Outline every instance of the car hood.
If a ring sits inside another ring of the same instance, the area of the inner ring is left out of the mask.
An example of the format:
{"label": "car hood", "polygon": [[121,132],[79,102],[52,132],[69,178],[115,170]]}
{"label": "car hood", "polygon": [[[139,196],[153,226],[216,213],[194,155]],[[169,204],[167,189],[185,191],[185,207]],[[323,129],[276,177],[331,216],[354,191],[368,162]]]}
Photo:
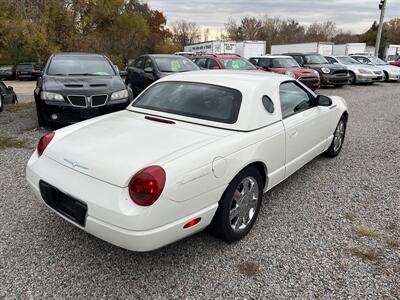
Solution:
{"label": "car hood", "polygon": [[144,114],[127,111],[120,112],[101,117],[91,122],[86,126],[82,127],[63,136],[63,129],[60,130],[60,137],[54,139],[43,154],[65,166],[98,179],[120,187],[127,186],[131,177],[138,171],[145,167],[157,164],[163,165],[172,160],[184,155],[231,134],[232,132],[180,122],[173,124],[163,123],[146,119]]}
{"label": "car hood", "polygon": [[82,95],[89,96],[95,93],[103,93],[107,94],[127,88],[126,87],[120,76],[45,76],[43,79],[43,89],[47,91],[59,93],[65,95]]}
{"label": "car hood", "polygon": [[291,72],[295,74],[296,78],[298,78],[304,76],[317,76],[314,71],[313,69],[303,68],[298,68],[294,67],[292,68],[272,68],[273,71],[278,73],[281,74],[286,74],[286,72]]}
{"label": "car hood", "polygon": [[399,67],[394,66],[387,64],[389,65],[376,65],[376,67],[382,70],[384,70],[388,72],[397,73],[399,73],[400,75],[400,71]]}
{"label": "car hood", "polygon": [[349,70],[353,70],[366,69],[372,71],[381,71],[380,69],[374,66],[363,64],[353,64],[351,65],[346,65],[346,66]]}

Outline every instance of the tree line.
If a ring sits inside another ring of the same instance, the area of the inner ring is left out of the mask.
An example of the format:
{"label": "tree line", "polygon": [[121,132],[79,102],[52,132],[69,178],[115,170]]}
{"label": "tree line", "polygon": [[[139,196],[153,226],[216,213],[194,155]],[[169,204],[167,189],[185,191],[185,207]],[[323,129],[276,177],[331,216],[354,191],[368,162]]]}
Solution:
{"label": "tree line", "polygon": [[[121,65],[143,53],[170,53],[183,50],[184,45],[209,40],[210,32],[208,28],[202,29],[197,23],[179,20],[167,27],[167,18],[162,11],[152,9],[145,3],[140,0],[0,0],[0,64],[34,61],[45,61],[53,52],[68,51],[75,51],[104,53],[116,64]],[[340,30],[334,22],[315,22],[307,27],[296,20],[265,16],[260,18],[254,17],[245,17],[238,21],[230,18],[225,25],[225,31],[219,38],[225,40],[266,40],[268,48],[273,44],[291,43],[313,41],[331,41],[336,43],[355,42],[365,42],[369,45],[374,45],[378,26],[375,21],[369,30],[362,34],[353,34]],[[400,44],[400,18],[385,22],[382,41],[382,49],[387,42]]]}

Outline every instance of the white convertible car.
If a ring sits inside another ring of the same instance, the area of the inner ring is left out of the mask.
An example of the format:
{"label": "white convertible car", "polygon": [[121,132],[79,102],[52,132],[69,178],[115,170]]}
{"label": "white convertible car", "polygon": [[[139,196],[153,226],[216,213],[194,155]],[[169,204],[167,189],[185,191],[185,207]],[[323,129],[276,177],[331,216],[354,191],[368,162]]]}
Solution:
{"label": "white convertible car", "polygon": [[342,149],[348,116],[346,103],[342,98],[318,96],[298,82],[288,77],[272,73],[235,71],[198,71],[172,75],[159,80],[144,91],[126,110],[92,119],[46,134],[40,141],[26,168],[26,177],[36,196],[58,215],[87,232],[118,246],[135,251],[151,251],[210,227],[217,236],[228,242],[239,240],[249,232],[256,221],[264,193],[282,181],[315,157],[323,153],[333,158]]}

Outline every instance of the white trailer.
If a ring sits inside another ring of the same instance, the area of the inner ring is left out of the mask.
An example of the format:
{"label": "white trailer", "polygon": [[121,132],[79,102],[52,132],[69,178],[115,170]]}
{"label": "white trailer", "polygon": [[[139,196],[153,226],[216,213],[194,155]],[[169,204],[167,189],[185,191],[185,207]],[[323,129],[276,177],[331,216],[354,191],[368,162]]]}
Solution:
{"label": "white trailer", "polygon": [[309,53],[318,53],[322,55],[332,55],[333,47],[333,43],[327,42],[314,42],[312,43],[300,43],[292,44],[272,45],[271,48],[271,54],[296,53],[294,52]]}
{"label": "white trailer", "polygon": [[389,56],[393,56],[400,55],[400,45],[399,45],[390,44],[386,46],[385,51],[385,56],[384,54],[385,59],[388,59]]}
{"label": "white trailer", "polygon": [[265,55],[266,51],[266,41],[262,41],[244,40],[246,41],[238,42],[236,44],[236,53],[245,58],[248,59],[255,56],[261,56]]}
{"label": "white trailer", "polygon": [[238,54],[243,57],[248,58],[255,56],[265,55],[266,47],[266,41],[258,41],[246,40],[239,42],[213,41],[194,44],[185,46],[184,49],[185,52],[192,52],[204,54],[218,54],[222,53],[231,54]]}
{"label": "white trailer", "polygon": [[346,55],[358,53],[362,53],[366,52],[366,43],[348,43],[344,44],[337,44],[333,45],[333,50],[332,55]]}
{"label": "white trailer", "polygon": [[202,54],[209,54],[228,53],[232,53],[232,54],[236,53],[236,42],[213,41],[208,41],[210,42],[206,42],[189,45],[185,46],[184,49],[185,52],[192,52]]}

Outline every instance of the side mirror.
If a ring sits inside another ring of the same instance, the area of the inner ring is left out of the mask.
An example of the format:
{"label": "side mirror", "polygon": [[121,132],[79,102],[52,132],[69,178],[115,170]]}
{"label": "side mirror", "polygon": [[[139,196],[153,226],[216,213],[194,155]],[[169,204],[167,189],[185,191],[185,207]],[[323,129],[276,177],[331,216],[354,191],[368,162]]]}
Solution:
{"label": "side mirror", "polygon": [[149,67],[145,67],[147,68],[144,68],[144,72],[147,73],[153,73],[153,68]]}
{"label": "side mirror", "polygon": [[13,91],[13,87],[12,86],[8,86],[7,88],[9,91]]}
{"label": "side mirror", "polygon": [[317,101],[317,105],[320,106],[325,106],[327,107],[332,105],[332,101],[331,98],[328,97],[323,95],[318,95],[316,99]]}
{"label": "side mirror", "polygon": [[119,73],[120,76],[123,77],[127,76],[127,71],[124,70],[120,70]]}

